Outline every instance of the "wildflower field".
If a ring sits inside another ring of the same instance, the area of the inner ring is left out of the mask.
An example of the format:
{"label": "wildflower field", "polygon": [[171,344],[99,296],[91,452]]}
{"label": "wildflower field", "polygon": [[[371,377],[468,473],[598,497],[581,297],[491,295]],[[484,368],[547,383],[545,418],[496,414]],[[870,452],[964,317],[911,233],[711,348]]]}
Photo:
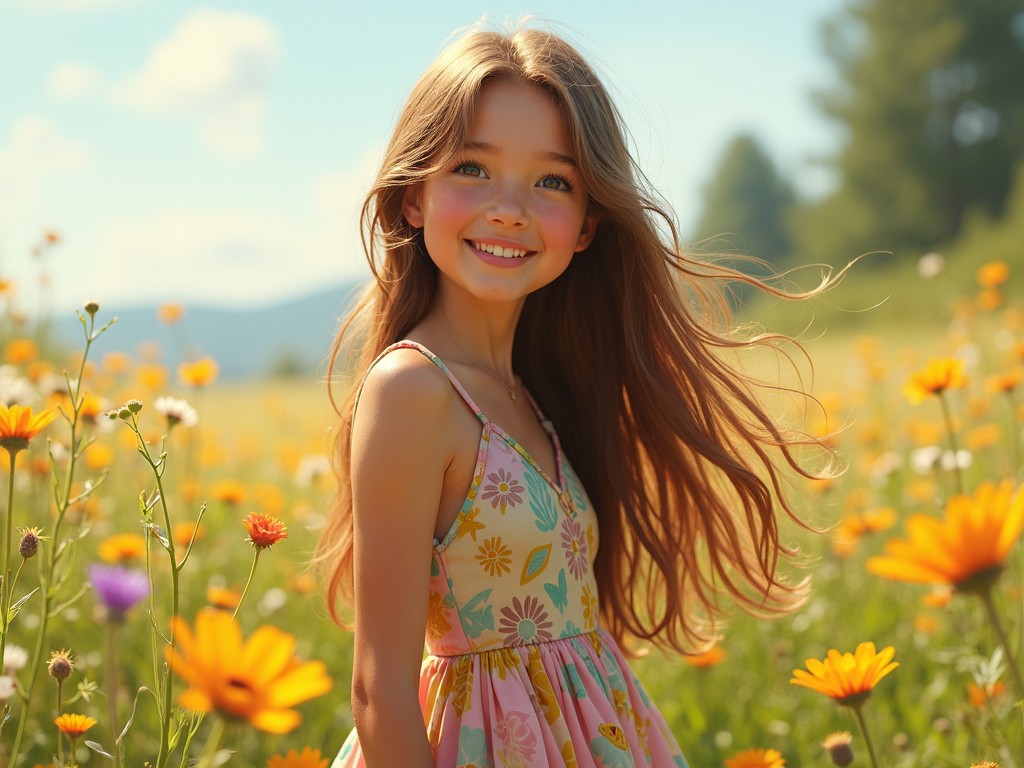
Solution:
{"label": "wildflower field", "polygon": [[[3,482],[0,713],[0,765],[76,765],[325,766],[352,724],[347,702],[351,638],[330,623],[307,565],[333,482],[328,462],[333,421],[324,382],[308,379],[225,382],[218,379],[216,360],[201,357],[173,369],[152,351],[134,356],[105,350],[103,328],[112,318],[95,302],[79,307],[83,333],[78,348],[55,347],[42,323],[20,320],[10,297],[0,327],[0,478]],[[830,330],[827,345],[808,343],[819,406],[806,412],[806,430],[828,437],[846,470],[832,478],[794,485],[798,509],[821,533],[785,528],[786,540],[799,546],[813,584],[806,606],[784,618],[767,621],[736,614],[708,653],[679,660],[649,650],[634,667],[696,766],[972,766],[1024,767],[1024,592],[1021,432],[1024,421],[1024,305],[1011,298],[1006,266],[984,265],[910,342],[905,334]],[[188,323],[187,309],[161,308],[167,323]]]}

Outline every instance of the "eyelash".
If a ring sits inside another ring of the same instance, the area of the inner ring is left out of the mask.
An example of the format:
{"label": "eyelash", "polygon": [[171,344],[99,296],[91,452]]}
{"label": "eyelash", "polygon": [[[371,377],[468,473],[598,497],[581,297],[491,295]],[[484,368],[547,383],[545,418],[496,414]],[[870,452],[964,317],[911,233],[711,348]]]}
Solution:
{"label": "eyelash", "polygon": [[[557,180],[564,185],[564,189],[553,187],[548,187],[542,186],[542,188],[554,191],[562,191],[571,192],[575,189],[573,183],[566,177],[557,173],[549,173],[543,178],[542,182],[551,179]],[[461,175],[466,175],[472,178],[480,177],[461,173],[462,170],[467,167],[473,167],[479,169],[483,174],[483,167],[477,163],[470,161],[459,161],[454,163],[452,172]]]}

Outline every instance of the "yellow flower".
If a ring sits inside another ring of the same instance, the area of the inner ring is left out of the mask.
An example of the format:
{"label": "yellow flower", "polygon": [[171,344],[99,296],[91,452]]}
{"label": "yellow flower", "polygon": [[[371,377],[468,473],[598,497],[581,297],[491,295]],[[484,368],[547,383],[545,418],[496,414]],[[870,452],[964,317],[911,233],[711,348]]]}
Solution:
{"label": "yellow flower", "polygon": [[16,405],[8,406],[0,402],[0,447],[14,453],[27,448],[28,442],[53,421],[56,417],[57,412],[46,410],[34,415],[31,407]]}
{"label": "yellow flower", "polygon": [[987,483],[980,485],[973,496],[959,495],[952,497],[947,504],[945,517],[941,520],[922,514],[911,516],[907,522],[908,539],[891,539],[886,546],[886,554],[868,559],[867,568],[870,572],[893,580],[931,584],[948,584],[961,591],[979,591],[989,587],[1002,571],[1004,561],[1024,528],[1024,493],[1014,491],[1013,482],[1005,481],[998,485]]}
{"label": "yellow flower", "polygon": [[904,385],[903,390],[905,395],[912,404],[920,403],[930,395],[938,395],[948,389],[956,389],[963,388],[966,383],[964,368],[965,363],[962,359],[946,357],[933,359],[921,370],[913,374]]}
{"label": "yellow flower", "polygon": [[180,303],[172,302],[168,302],[159,306],[156,311],[158,319],[163,323],[170,325],[178,323],[184,315],[184,308]]}
{"label": "yellow flower", "polygon": [[30,362],[38,357],[38,348],[33,340],[20,338],[11,340],[6,346],[5,353],[7,361],[13,364],[21,364]]}
{"label": "yellow flower", "polygon": [[98,556],[107,563],[123,563],[144,557],[146,550],[145,538],[139,534],[129,533],[122,533],[108,537],[101,542],[98,549]]}
{"label": "yellow flower", "polygon": [[230,614],[213,609],[204,609],[197,615],[194,634],[184,620],[177,616],[172,622],[177,648],[165,648],[165,654],[170,667],[190,685],[178,698],[179,705],[190,710],[208,712],[215,710],[227,718],[247,721],[256,728],[269,733],[281,734],[293,730],[301,721],[301,716],[290,707],[328,692],[333,683],[321,661],[302,662],[293,656],[296,641],[293,636],[269,625],[261,626],[247,641],[243,641],[241,630]]}
{"label": "yellow flower", "polygon": [[195,387],[209,386],[217,377],[219,370],[217,363],[210,357],[205,357],[190,363],[184,363],[179,366],[178,371],[179,378],[184,384]]}
{"label": "yellow flower", "polygon": [[840,653],[834,649],[829,650],[824,660],[808,659],[805,663],[807,669],[796,669],[790,682],[820,692],[844,706],[858,706],[867,698],[879,681],[900,664],[892,661],[895,651],[892,645],[877,653],[873,641],[859,644],[854,653]]}
{"label": "yellow flower", "polygon": [[55,719],[55,723],[61,731],[73,739],[83,734],[96,724],[97,720],[91,717],[80,714],[65,713]]}
{"label": "yellow flower", "polygon": [[730,758],[725,759],[725,765],[729,768],[784,768],[786,762],[779,751],[772,749],[749,749],[737,753]]}
{"label": "yellow flower", "polygon": [[269,758],[266,768],[327,768],[328,758],[321,758],[321,750],[314,750],[306,746],[300,753],[290,749],[285,755],[275,755]]}
{"label": "yellow flower", "polygon": [[983,288],[994,288],[1004,283],[1009,278],[1009,269],[1006,263],[999,261],[994,261],[982,265],[977,271],[976,276],[979,286]]}

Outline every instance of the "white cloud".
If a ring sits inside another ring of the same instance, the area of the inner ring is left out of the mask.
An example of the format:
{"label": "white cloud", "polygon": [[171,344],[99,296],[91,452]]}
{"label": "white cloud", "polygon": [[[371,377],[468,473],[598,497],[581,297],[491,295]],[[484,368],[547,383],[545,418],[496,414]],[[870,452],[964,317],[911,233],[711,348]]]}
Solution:
{"label": "white cloud", "polygon": [[263,146],[263,118],[266,112],[272,77],[280,51],[277,29],[268,21],[252,14],[207,8],[193,11],[180,21],[170,35],[153,46],[141,70],[122,81],[112,92],[116,101],[153,116],[184,117],[195,121],[198,138],[212,148],[230,155],[253,154]]}
{"label": "white cloud", "polygon": [[257,211],[176,211],[114,222],[98,239],[87,273],[75,278],[76,290],[108,300],[136,303],[165,300],[168,296],[188,296],[190,301],[222,306],[240,306],[271,302],[343,280],[344,276],[337,254],[340,244],[311,236],[307,227],[293,219]]}
{"label": "white cloud", "polygon": [[100,73],[93,67],[85,63],[72,61],[66,61],[57,64],[52,71],[48,84],[48,91],[51,96],[59,100],[71,100],[85,97],[95,92],[101,81]]}
{"label": "white cloud", "polygon": [[54,122],[42,116],[32,115],[22,118],[14,123],[6,145],[0,145],[0,209],[7,215],[14,216],[14,212],[22,209],[38,194],[44,180],[53,175],[83,168],[91,161],[92,149],[83,142],[66,136]]}

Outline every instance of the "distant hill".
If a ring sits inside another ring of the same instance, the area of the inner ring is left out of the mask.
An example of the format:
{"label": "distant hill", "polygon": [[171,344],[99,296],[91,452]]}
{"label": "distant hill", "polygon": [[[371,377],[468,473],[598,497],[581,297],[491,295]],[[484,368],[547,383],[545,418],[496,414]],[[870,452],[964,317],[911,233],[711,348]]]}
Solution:
{"label": "distant hill", "polygon": [[[325,359],[339,319],[347,307],[357,284],[349,282],[289,301],[255,308],[231,309],[184,305],[185,314],[179,323],[170,326],[157,319],[157,305],[120,308],[103,304],[97,318],[98,325],[116,315],[117,321],[96,343],[93,352],[97,359],[111,351],[122,351],[137,357],[146,345],[159,344],[160,361],[175,368],[182,360],[208,355],[217,361],[222,379],[235,379],[271,375],[313,375]],[[81,347],[83,330],[76,315],[71,316],[56,323],[57,336],[72,347]]]}

